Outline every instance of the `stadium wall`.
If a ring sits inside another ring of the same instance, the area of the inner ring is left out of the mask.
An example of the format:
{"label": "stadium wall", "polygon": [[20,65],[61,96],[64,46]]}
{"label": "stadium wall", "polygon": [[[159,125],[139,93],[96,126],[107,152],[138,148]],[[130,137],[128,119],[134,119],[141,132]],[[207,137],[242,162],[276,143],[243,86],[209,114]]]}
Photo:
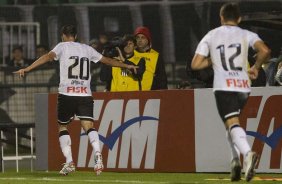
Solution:
{"label": "stadium wall", "polygon": [[[224,127],[217,112],[212,89],[198,89],[194,90],[176,90],[121,93],[106,93],[100,92],[94,93],[94,112],[95,124],[99,132],[106,171],[131,172],[224,172],[229,171],[230,154],[226,140]],[[282,99],[280,88],[254,88],[245,108],[240,116],[242,125],[247,128],[248,140],[252,146],[261,156],[257,172],[272,172],[277,173],[281,171],[281,153],[282,143],[279,139],[282,135],[282,119],[280,106]],[[36,133],[43,130],[48,132],[48,137],[43,134],[36,134],[37,146],[42,145],[37,153],[37,159],[36,168],[40,170],[60,170],[61,164],[65,161],[59,148],[56,117],[56,110],[57,94],[38,94],[36,97],[37,101],[44,100],[48,97],[48,103],[36,102],[36,115],[40,117],[36,123]],[[70,124],[70,134],[72,138],[72,148],[74,160],[79,170],[92,170],[94,163],[92,149],[84,132],[80,127],[80,123],[76,120]],[[48,121],[48,128],[43,120],[42,113]],[[40,159],[49,160],[45,163]]]}

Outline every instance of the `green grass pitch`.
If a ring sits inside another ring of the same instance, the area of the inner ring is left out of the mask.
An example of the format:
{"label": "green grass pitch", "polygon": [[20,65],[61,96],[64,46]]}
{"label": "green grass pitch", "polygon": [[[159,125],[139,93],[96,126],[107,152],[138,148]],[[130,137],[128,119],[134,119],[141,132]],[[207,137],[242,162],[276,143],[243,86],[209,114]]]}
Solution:
{"label": "green grass pitch", "polygon": [[[229,174],[221,174],[187,173],[125,173],[103,172],[100,176],[96,176],[94,172],[78,171],[72,173],[67,176],[62,176],[58,174],[58,172],[22,172],[17,173],[14,171],[9,171],[4,173],[0,173],[0,184],[88,184],[86,183],[93,184],[97,183],[102,184],[220,184],[231,183],[229,178]],[[282,174],[258,174],[251,183],[270,184],[277,184],[282,183]],[[234,183],[248,183],[243,179],[239,182]]]}

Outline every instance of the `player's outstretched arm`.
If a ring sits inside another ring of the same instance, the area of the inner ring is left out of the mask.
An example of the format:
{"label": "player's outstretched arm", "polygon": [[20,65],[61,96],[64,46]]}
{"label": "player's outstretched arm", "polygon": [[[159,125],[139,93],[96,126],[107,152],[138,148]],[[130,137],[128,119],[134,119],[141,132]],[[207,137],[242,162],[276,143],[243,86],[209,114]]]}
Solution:
{"label": "player's outstretched arm", "polygon": [[256,43],[255,41],[254,47],[257,52],[256,57],[256,61],[255,65],[258,70],[262,65],[263,63],[267,61],[270,57],[271,50],[265,45],[263,41],[257,41]]}
{"label": "player's outstretched arm", "polygon": [[195,54],[195,56],[193,58],[191,65],[191,69],[194,70],[199,70],[209,67],[212,63],[210,59],[211,58],[208,58],[204,56],[199,54]]}
{"label": "player's outstretched arm", "polygon": [[42,56],[31,64],[31,65],[27,67],[14,72],[12,73],[18,74],[21,76],[19,77],[24,77],[25,73],[30,71],[48,62],[49,61],[53,61],[56,56],[57,55],[53,52],[50,52]]}
{"label": "player's outstretched arm", "polygon": [[254,65],[248,70],[248,74],[250,78],[250,79],[255,80],[258,76],[258,72],[264,62],[266,62],[270,57],[271,50],[261,41],[257,41],[256,43],[255,41],[254,47],[257,52],[256,57],[256,61]]}
{"label": "player's outstretched arm", "polygon": [[131,70],[133,70],[136,75],[137,71],[136,69],[138,68],[138,66],[130,65],[126,64],[115,59],[110,58],[103,56],[101,60],[99,61],[101,62],[108,65],[115,67],[125,68]]}

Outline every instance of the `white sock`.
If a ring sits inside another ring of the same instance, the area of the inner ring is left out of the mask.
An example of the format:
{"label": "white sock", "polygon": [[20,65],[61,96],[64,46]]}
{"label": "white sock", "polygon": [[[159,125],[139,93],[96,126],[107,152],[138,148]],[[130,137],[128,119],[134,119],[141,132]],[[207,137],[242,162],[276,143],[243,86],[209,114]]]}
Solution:
{"label": "white sock", "polygon": [[63,135],[60,135],[59,139],[60,145],[60,146],[64,156],[65,156],[66,160],[66,163],[69,163],[73,161],[71,147],[71,139],[68,133]]}
{"label": "white sock", "polygon": [[239,158],[240,154],[240,153],[238,149],[234,143],[232,141],[231,136],[228,130],[227,129],[226,134],[227,140],[231,150],[231,160],[233,160],[235,158]]}
{"label": "white sock", "polygon": [[100,145],[98,133],[95,129],[91,129],[87,131],[90,143],[92,146],[96,154],[96,152],[101,152],[100,147]]}
{"label": "white sock", "polygon": [[236,125],[230,128],[230,132],[231,138],[233,142],[239,150],[241,154],[245,157],[248,152],[252,150],[251,149],[248,143],[246,138],[246,134],[244,130],[240,126]]}

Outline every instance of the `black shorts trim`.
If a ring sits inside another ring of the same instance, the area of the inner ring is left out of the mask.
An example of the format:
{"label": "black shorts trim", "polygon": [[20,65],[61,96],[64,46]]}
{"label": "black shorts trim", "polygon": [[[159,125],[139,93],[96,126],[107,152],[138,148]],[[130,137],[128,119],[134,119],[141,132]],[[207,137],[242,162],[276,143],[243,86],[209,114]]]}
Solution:
{"label": "black shorts trim", "polygon": [[57,120],[59,124],[64,125],[66,125],[70,123],[73,119],[72,117],[69,121],[64,122],[59,120],[60,119]]}
{"label": "black shorts trim", "polygon": [[241,92],[223,91],[215,91],[214,93],[215,95],[216,103],[218,111],[220,116],[224,123],[225,121],[229,119],[234,117],[238,117],[239,116],[241,111],[244,107],[246,103],[250,93]]}
{"label": "black shorts trim", "polygon": [[94,120],[93,113],[93,97],[91,96],[69,96],[61,94],[59,94],[58,97],[57,105],[58,111],[57,109],[58,115],[58,120],[59,124],[61,124],[65,125],[70,123],[74,118],[74,116],[92,121]]}
{"label": "black shorts trim", "polygon": [[81,120],[85,120],[92,121],[93,123],[94,119],[95,118],[90,117],[82,116],[84,117],[80,116],[76,116]]}
{"label": "black shorts trim", "polygon": [[238,110],[237,112],[233,112],[225,115],[224,118],[227,119],[241,115],[240,114],[240,113]]}

